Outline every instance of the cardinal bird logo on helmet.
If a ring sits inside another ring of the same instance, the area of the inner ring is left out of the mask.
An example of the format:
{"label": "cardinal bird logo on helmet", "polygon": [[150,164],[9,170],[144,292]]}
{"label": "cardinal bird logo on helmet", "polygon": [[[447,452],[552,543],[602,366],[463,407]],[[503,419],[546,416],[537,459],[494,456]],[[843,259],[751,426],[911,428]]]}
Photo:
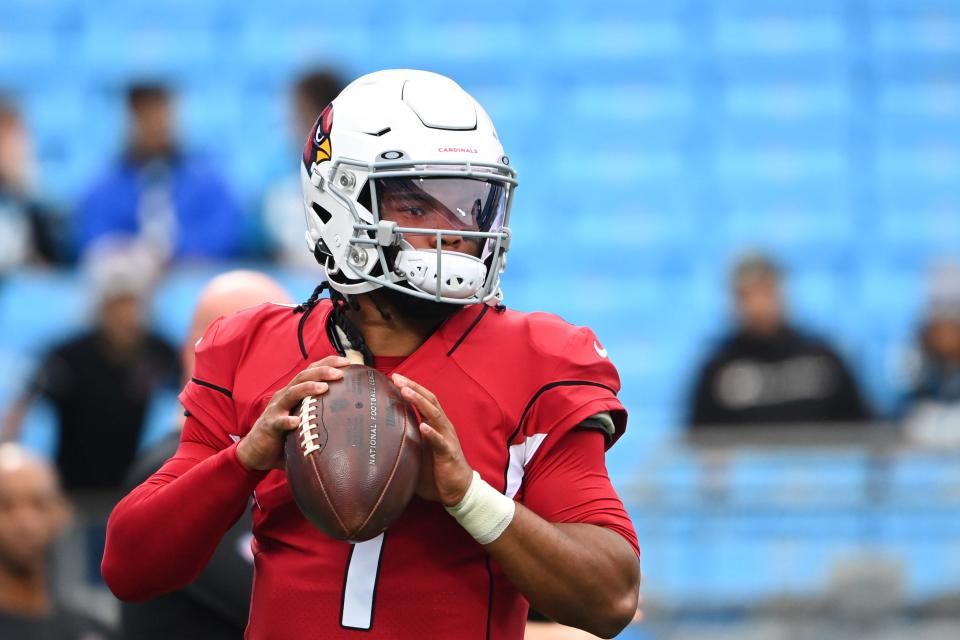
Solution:
{"label": "cardinal bird logo on helmet", "polygon": [[332,153],[330,136],[332,128],[333,114],[332,104],[325,108],[311,130],[304,147],[303,160],[305,166],[309,171],[312,164],[330,160]]}

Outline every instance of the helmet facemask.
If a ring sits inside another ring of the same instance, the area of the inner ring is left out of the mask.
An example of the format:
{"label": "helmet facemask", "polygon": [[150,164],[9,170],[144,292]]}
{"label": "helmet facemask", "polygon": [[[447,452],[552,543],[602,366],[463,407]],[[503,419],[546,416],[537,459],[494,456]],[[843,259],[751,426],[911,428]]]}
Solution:
{"label": "helmet facemask", "polygon": [[504,266],[510,235],[508,224],[513,191],[516,184],[515,173],[508,165],[500,163],[413,162],[393,160],[369,164],[342,158],[334,161],[329,176],[351,176],[345,183],[356,182],[358,175],[367,175],[362,187],[348,190],[358,194],[355,198],[334,179],[325,182],[324,189],[351,212],[354,222],[344,263],[328,273],[334,286],[340,281],[385,287],[427,300],[458,305],[500,301],[499,278]]}

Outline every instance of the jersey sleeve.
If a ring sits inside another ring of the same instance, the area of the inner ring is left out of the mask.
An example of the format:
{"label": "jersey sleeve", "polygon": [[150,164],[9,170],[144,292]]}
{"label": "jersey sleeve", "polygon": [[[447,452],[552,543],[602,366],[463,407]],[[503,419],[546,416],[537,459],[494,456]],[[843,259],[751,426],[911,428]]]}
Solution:
{"label": "jersey sleeve", "polygon": [[220,446],[220,437],[195,417],[187,417],[178,450],[162,467],[120,501],[110,515],[101,570],[106,583],[120,600],[139,601],[181,588],[193,581],[206,565],[223,536],[243,514],[253,490],[266,475],[266,471],[249,471],[236,456],[236,443],[224,448]]}
{"label": "jersey sleeve", "polygon": [[237,419],[233,396],[234,377],[240,357],[241,342],[233,333],[225,319],[220,317],[211,324],[195,346],[195,370],[178,398],[189,414],[196,416],[200,422],[208,427],[208,437],[223,448],[231,444],[230,433],[237,434],[236,425]]}
{"label": "jersey sleeve", "polygon": [[566,433],[530,470],[525,479],[522,491],[522,503],[548,521],[556,523],[587,523],[610,529],[624,538],[639,556],[639,546],[633,525],[607,474],[604,461],[605,438],[601,431],[578,428]]}
{"label": "jersey sleeve", "polygon": [[608,413],[613,423],[613,431],[606,433],[606,447],[610,446],[625,432],[627,412],[617,397],[620,387],[619,374],[591,329],[581,327],[575,329],[554,347],[550,374],[530,400],[520,422],[520,430],[510,444],[525,444],[525,464],[530,464],[535,455],[546,453],[569,431],[593,416]]}

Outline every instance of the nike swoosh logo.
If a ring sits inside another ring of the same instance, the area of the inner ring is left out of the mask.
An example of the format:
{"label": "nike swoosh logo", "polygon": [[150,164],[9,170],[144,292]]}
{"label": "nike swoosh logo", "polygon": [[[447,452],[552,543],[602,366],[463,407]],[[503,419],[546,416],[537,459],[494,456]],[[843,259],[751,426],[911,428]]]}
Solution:
{"label": "nike swoosh logo", "polygon": [[598,355],[602,358],[607,358],[608,353],[606,349],[601,347],[595,340],[594,347]]}

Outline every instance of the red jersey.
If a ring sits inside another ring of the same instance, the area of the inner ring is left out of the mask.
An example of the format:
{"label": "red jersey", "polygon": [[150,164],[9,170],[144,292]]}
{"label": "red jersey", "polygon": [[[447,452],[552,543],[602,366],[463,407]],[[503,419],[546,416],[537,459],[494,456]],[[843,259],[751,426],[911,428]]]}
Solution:
{"label": "red jersey", "polygon": [[[145,598],[176,588],[198,572],[253,490],[255,576],[247,640],[287,640],[294,637],[335,638],[522,638],[528,605],[497,565],[439,504],[414,498],[404,514],[385,534],[364,543],[352,544],[327,538],[306,521],[295,505],[283,471],[249,472],[237,461],[234,443],[249,431],[274,393],[310,363],[335,353],[326,330],[331,304],[323,300],[307,314],[296,315],[286,306],[264,305],[215,322],[196,346],[196,374],[180,396],[189,414],[179,452],[158,473],[121,502],[111,517],[103,569],[109,585],[121,598]],[[456,429],[467,462],[491,485],[553,522],[588,522],[616,530],[637,549],[636,535],[603,467],[603,451],[623,433],[627,414],[616,397],[620,379],[591,330],[576,327],[548,314],[529,314],[477,305],[459,310],[395,369],[435,393]],[[576,429],[585,419],[609,411],[616,427],[613,433]]]}

